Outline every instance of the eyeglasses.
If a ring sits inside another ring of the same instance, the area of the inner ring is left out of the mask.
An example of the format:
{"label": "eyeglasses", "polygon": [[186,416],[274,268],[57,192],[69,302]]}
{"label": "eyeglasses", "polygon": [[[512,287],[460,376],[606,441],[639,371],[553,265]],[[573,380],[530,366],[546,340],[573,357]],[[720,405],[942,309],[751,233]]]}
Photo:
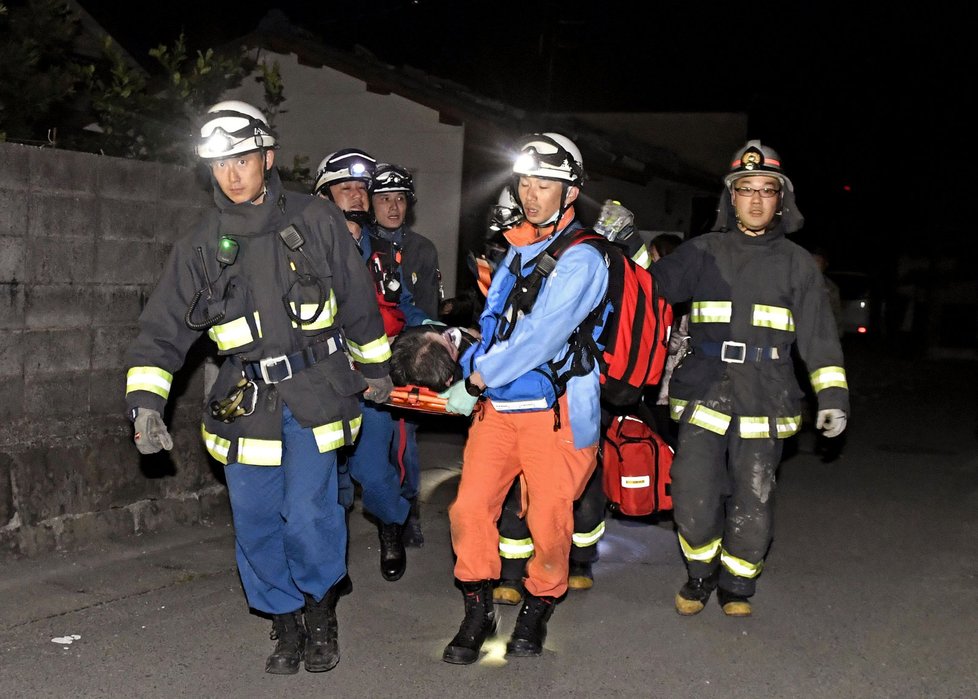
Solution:
{"label": "eyeglasses", "polygon": [[747,198],[753,197],[756,192],[761,198],[770,198],[777,195],[782,191],[778,188],[766,187],[758,189],[745,186],[734,187],[735,193],[739,196]]}

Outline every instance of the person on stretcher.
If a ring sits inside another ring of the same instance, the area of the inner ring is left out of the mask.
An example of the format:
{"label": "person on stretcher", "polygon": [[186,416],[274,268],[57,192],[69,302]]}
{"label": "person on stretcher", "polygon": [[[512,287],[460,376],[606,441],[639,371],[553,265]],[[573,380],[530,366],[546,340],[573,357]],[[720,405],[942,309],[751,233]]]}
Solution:
{"label": "person on stretcher", "polygon": [[391,377],[396,387],[421,387],[436,393],[443,392],[455,382],[461,379],[461,370],[457,361],[467,348],[479,340],[479,332],[473,329],[432,325],[405,328],[392,344]]}

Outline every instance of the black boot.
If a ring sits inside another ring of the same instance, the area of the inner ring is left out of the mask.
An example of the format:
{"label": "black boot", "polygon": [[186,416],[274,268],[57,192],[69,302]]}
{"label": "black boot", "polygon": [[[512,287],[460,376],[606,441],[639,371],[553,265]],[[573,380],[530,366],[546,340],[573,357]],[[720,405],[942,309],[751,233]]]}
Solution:
{"label": "black boot", "polygon": [[538,597],[527,593],[522,607],[519,613],[514,631],[511,638],[506,647],[506,657],[528,657],[541,655],[547,632],[547,622],[552,614],[555,601],[555,597]]}
{"label": "black boot", "polygon": [[395,581],[401,578],[406,568],[406,553],[402,539],[403,526],[399,524],[385,524],[381,523],[379,532],[380,544],[380,566],[382,575],[386,581]]}
{"label": "black boot", "polygon": [[423,547],[424,543],[424,538],[421,527],[419,505],[417,497],[410,499],[411,507],[407,521],[404,523],[402,541],[406,547]]}
{"label": "black boot", "polygon": [[338,626],[336,614],[336,605],[339,594],[339,584],[333,586],[318,603],[309,595],[305,595],[306,603],[304,610],[308,639],[305,650],[304,659],[305,669],[310,672],[322,672],[330,670],[339,663]]}
{"label": "black boot", "polygon": [[273,628],[269,639],[277,641],[274,651],[267,659],[265,669],[266,673],[277,674],[295,674],[298,670],[303,654],[306,643],[306,634],[300,611],[286,614],[273,615]]}
{"label": "black boot", "polygon": [[495,632],[496,620],[492,599],[492,583],[488,580],[461,583],[464,597],[465,615],[458,632],[443,652],[443,661],[454,664],[471,664],[478,659],[479,651],[486,638]]}

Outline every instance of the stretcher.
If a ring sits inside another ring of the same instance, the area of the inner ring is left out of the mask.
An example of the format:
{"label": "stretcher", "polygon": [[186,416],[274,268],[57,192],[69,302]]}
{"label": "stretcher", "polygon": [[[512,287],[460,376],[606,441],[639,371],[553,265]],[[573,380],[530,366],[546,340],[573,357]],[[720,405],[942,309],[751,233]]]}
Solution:
{"label": "stretcher", "polygon": [[435,392],[427,388],[411,385],[407,386],[395,386],[386,404],[394,407],[436,414],[448,414],[446,410],[447,398],[442,398]]}

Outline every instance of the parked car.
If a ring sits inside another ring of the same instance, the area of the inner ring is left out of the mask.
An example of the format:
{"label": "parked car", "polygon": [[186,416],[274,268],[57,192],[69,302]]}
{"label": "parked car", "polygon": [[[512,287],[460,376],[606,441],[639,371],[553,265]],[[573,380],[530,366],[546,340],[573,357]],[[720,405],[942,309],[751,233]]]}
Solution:
{"label": "parked car", "polygon": [[842,328],[844,333],[851,333],[865,335],[876,331],[872,327],[872,285],[870,276],[866,273],[854,271],[841,271],[829,270],[826,275],[839,286],[842,312]]}

